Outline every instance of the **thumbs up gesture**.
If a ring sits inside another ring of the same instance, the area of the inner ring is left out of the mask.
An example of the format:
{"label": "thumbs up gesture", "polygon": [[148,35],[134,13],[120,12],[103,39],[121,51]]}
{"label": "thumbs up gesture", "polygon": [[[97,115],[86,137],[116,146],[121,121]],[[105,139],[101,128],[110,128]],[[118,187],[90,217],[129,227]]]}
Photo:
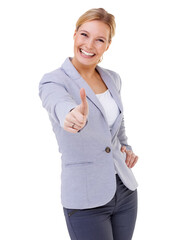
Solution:
{"label": "thumbs up gesture", "polygon": [[88,115],[89,107],[88,108],[88,103],[86,98],[86,94],[84,88],[81,88],[80,90],[81,104],[77,106],[67,114],[64,123],[64,130],[65,130],[72,133],[76,133],[85,126]]}

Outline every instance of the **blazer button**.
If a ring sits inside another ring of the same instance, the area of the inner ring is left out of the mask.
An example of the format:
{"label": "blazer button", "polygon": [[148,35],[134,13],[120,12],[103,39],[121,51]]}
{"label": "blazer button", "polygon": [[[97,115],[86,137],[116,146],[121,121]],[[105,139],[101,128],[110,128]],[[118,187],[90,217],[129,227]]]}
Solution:
{"label": "blazer button", "polygon": [[106,147],[105,150],[108,154],[111,150],[109,147]]}

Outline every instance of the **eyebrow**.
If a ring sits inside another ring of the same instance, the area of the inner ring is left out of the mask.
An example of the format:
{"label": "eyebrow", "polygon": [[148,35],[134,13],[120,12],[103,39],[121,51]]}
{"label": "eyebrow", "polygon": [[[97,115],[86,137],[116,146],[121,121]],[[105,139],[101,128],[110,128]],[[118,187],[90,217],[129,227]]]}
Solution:
{"label": "eyebrow", "polygon": [[[101,39],[108,40],[106,38],[102,36],[98,36],[98,38],[103,38]],[[85,30],[80,30],[80,32],[85,32],[89,34],[89,32]]]}

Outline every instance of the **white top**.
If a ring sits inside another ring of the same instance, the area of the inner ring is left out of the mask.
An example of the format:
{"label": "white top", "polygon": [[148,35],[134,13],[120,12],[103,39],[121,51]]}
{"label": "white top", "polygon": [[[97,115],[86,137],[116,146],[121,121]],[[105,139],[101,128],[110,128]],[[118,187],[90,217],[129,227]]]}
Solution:
{"label": "white top", "polygon": [[98,98],[104,109],[107,121],[110,128],[111,130],[111,128],[119,114],[119,109],[115,101],[111,95],[109,90],[107,89],[104,93],[98,94],[95,95],[98,97]]}

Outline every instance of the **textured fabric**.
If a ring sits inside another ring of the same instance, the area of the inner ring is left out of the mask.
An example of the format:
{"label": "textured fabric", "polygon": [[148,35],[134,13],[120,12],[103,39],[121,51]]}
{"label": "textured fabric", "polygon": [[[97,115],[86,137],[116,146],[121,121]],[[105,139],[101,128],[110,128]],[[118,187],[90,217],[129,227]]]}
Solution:
{"label": "textured fabric", "polygon": [[105,205],[99,207],[88,209],[71,209],[63,208],[64,213],[66,221],[67,227],[71,240],[131,240],[133,233],[135,225],[137,213],[137,190],[132,191],[125,187],[117,174],[116,176],[117,186],[117,190],[112,200]]}
{"label": "textured fabric", "polygon": [[[70,58],[67,58],[61,67],[51,72],[44,75],[39,85],[39,93],[43,106],[48,112],[58,144],[60,153],[62,154],[61,159],[62,166],[61,179],[61,201],[63,206],[67,208],[77,208],[81,209],[95,207],[106,204],[112,199],[116,191],[115,174],[115,169],[126,186],[131,190],[137,189],[137,183],[131,169],[128,168],[125,162],[126,154],[120,151],[121,146],[125,145],[127,149],[133,149],[128,144],[124,126],[123,109],[120,93],[121,85],[121,80],[118,74],[112,71],[97,66],[96,68],[106,85],[117,105],[119,109],[119,114],[110,131],[103,108],[96,95],[75,68],[71,62]],[[88,118],[85,127],[75,134],[65,131],[63,127],[65,117],[70,110],[81,103],[80,92],[81,87],[85,89],[89,110]]]}

